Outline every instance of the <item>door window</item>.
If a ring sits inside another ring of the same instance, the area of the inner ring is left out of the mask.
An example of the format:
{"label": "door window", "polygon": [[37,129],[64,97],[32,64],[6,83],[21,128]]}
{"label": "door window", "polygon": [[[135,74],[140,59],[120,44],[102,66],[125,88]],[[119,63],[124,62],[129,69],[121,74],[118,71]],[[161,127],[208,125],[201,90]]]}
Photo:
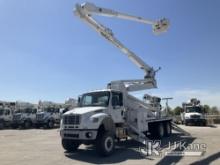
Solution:
{"label": "door window", "polygon": [[112,92],[112,106],[114,107],[119,106],[123,106],[123,97],[122,93],[118,92]]}

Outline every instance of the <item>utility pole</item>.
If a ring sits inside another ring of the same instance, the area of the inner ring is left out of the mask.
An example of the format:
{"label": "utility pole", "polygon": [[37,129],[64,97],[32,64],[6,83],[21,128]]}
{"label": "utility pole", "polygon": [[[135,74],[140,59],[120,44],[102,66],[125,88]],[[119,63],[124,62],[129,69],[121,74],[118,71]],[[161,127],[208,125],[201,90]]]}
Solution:
{"label": "utility pole", "polygon": [[166,112],[165,110],[167,116],[168,114],[168,101],[174,99],[171,97],[166,97],[168,98],[163,98],[161,99],[166,101]]}

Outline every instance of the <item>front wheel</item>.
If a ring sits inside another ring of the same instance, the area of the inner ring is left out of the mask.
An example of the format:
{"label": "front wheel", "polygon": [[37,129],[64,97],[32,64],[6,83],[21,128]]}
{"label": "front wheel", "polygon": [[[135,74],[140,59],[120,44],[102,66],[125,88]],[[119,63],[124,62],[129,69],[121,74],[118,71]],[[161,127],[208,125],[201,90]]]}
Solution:
{"label": "front wheel", "polygon": [[108,156],[112,154],[114,150],[115,144],[114,140],[114,136],[109,132],[106,132],[100,135],[98,135],[98,137],[96,141],[96,148],[99,155],[104,156]]}
{"label": "front wheel", "polygon": [[0,129],[4,129],[5,125],[4,122],[0,122]]}
{"label": "front wheel", "polygon": [[49,120],[47,125],[49,129],[50,128],[53,128],[54,126],[54,121],[53,120]]}
{"label": "front wheel", "polygon": [[24,128],[27,129],[31,127],[31,122],[29,121],[25,121],[24,124]]}
{"label": "front wheel", "polygon": [[64,149],[68,152],[73,152],[77,151],[78,148],[80,144],[77,142],[73,140],[67,139],[62,139],[62,145]]}

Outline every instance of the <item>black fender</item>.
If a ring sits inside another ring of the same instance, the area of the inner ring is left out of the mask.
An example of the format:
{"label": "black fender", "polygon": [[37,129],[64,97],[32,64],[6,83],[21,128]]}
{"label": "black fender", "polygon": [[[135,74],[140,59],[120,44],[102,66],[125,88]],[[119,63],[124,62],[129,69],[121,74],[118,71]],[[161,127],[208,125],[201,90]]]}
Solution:
{"label": "black fender", "polygon": [[32,122],[31,118],[28,118],[24,120],[27,121],[31,123],[32,123]]}
{"label": "black fender", "polygon": [[48,118],[47,121],[47,122],[52,121],[55,123],[55,122],[54,118],[50,117],[52,118]]}
{"label": "black fender", "polygon": [[100,126],[99,129],[100,130],[101,129],[103,131],[111,132],[114,136],[115,134],[115,129],[116,131],[115,124],[112,119],[111,117],[105,117],[102,121]]}

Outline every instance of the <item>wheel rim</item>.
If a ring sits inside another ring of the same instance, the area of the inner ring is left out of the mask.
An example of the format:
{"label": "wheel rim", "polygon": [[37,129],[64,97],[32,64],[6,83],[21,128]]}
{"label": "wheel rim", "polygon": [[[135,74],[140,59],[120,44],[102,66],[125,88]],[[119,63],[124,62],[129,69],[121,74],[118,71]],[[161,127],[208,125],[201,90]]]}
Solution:
{"label": "wheel rim", "polygon": [[51,121],[50,120],[49,125],[50,128],[53,127],[53,122]]}
{"label": "wheel rim", "polygon": [[112,137],[107,137],[105,141],[105,147],[106,151],[110,152],[112,150],[113,146],[113,141]]}

